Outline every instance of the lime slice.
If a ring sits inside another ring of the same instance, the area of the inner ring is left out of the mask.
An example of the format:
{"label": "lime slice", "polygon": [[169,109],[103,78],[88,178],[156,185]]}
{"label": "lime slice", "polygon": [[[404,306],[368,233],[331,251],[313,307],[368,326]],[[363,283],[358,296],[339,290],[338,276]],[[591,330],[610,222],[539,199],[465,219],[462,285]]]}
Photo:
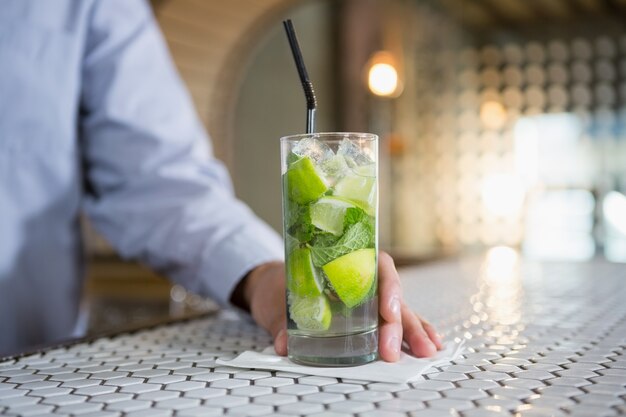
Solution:
{"label": "lime slice", "polygon": [[335,187],[333,195],[336,196],[346,198],[354,201],[360,205],[368,214],[373,215],[376,201],[376,178],[371,176],[349,175],[340,180]]}
{"label": "lime slice", "polygon": [[325,197],[320,199],[311,206],[311,223],[319,229],[337,236],[343,234],[344,219],[347,208],[356,207],[352,203],[341,198]]}
{"label": "lime slice", "polygon": [[295,296],[291,297],[289,311],[290,316],[300,330],[313,331],[323,331],[328,329],[331,323],[332,315],[330,304],[325,296],[321,295],[316,297],[299,297]]}
{"label": "lime slice", "polygon": [[348,308],[353,308],[369,298],[370,290],[375,281],[376,273],[376,257],[374,249],[361,249],[335,259],[322,267],[336,294]]}
{"label": "lime slice", "polygon": [[301,204],[305,204],[315,200],[325,193],[328,188],[325,182],[321,176],[317,171],[313,163],[309,157],[304,157],[292,163],[286,173],[286,185],[289,198],[294,201]]}
{"label": "lime slice", "polygon": [[288,288],[291,293],[300,296],[317,296],[321,294],[323,289],[323,278],[319,277],[316,271],[312,261],[310,249],[306,248],[296,248],[288,255]]}

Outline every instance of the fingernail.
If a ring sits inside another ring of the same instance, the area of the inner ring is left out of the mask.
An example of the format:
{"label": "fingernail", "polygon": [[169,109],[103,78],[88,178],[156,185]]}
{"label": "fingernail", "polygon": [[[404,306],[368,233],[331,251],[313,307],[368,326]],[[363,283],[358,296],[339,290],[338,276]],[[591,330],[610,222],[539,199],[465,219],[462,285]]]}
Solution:
{"label": "fingernail", "polygon": [[400,351],[400,341],[398,337],[394,336],[390,338],[389,344],[390,348],[394,353],[398,354]]}
{"label": "fingernail", "polygon": [[400,315],[400,307],[401,309],[400,302],[398,298],[399,297],[393,297],[390,302],[390,310],[391,312],[394,316],[395,317],[399,319]]}

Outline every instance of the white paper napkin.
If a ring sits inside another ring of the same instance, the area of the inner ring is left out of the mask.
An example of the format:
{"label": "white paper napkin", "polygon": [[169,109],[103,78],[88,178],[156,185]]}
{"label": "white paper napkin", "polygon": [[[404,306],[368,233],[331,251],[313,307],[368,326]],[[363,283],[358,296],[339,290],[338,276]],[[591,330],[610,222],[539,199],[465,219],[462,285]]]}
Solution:
{"label": "white paper napkin", "polygon": [[445,364],[459,357],[463,349],[463,342],[457,343],[450,342],[432,358],[417,358],[402,351],[398,362],[390,363],[380,360],[359,366],[349,367],[318,367],[301,365],[294,363],[287,358],[276,355],[274,348],[270,346],[261,352],[247,351],[230,360],[217,359],[216,364],[240,368],[259,369],[281,371],[310,375],[363,380],[375,382],[404,383],[420,380],[423,373],[431,367]]}

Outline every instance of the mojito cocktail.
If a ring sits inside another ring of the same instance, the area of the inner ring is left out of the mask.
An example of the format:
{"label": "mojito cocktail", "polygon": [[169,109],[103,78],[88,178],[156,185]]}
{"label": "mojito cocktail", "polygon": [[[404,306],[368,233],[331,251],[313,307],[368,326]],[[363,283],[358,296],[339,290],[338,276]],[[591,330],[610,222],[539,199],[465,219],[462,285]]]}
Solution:
{"label": "mojito cocktail", "polygon": [[283,194],[283,209],[287,286],[288,331],[289,335],[288,351],[291,359],[304,364],[334,366],[345,366],[362,364],[377,359],[378,300],[377,295],[377,220],[378,198],[377,165],[377,135],[350,133],[319,133],[285,137],[281,139]]}

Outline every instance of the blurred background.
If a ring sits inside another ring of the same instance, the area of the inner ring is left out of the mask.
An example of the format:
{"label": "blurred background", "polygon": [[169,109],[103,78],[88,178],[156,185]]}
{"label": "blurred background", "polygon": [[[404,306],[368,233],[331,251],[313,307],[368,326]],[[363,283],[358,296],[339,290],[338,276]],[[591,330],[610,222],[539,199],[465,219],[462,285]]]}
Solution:
{"label": "blurred background", "polygon": [[[191,93],[199,115],[211,135],[215,153],[229,168],[238,196],[281,233],[279,137],[305,130],[305,102],[281,23],[287,17],[294,21],[310,75],[318,96],[318,131],[368,131],[380,135],[381,189],[381,247],[391,252],[400,263],[415,263],[443,256],[481,252],[491,247],[509,246],[531,259],[583,261],[596,257],[626,263],[626,0],[232,0],[227,2],[192,0],[156,0],[151,3],[176,64]],[[216,305],[169,283],[141,266],[121,261],[101,238],[86,225],[87,250],[91,258],[85,308],[89,309],[91,333],[111,330],[127,324],[211,310]]]}

